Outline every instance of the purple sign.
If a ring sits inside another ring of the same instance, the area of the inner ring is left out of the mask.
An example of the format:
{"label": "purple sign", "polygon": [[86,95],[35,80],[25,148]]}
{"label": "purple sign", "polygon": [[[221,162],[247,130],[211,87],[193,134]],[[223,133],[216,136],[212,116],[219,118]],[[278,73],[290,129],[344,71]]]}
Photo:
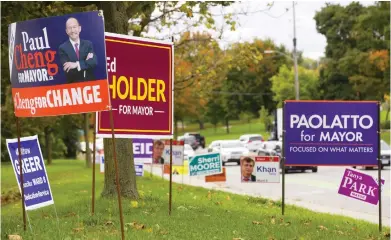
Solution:
{"label": "purple sign", "polygon": [[152,161],[153,144],[153,140],[151,139],[133,139],[133,152],[135,161],[141,161],[145,163],[151,163]]}
{"label": "purple sign", "polygon": [[[339,189],[338,193],[343,195],[376,205],[377,205],[379,200],[378,191],[378,179],[366,174],[350,169],[346,169],[342,179]],[[381,181],[383,186],[385,181],[382,179]]]}
{"label": "purple sign", "polygon": [[345,166],[377,166],[378,162],[378,115],[379,107],[378,102],[372,101],[357,102],[347,101],[286,101],[284,105],[284,126],[285,134],[284,139],[285,161],[285,165],[290,166],[307,166],[311,165],[316,166],[322,165]]}
{"label": "purple sign", "polygon": [[[43,159],[37,136],[31,136],[29,137],[20,138],[21,143],[22,165],[25,207],[27,211],[50,205],[54,203]],[[7,139],[6,141],[9,153],[19,188],[21,192],[20,178],[18,143],[17,139]]]}

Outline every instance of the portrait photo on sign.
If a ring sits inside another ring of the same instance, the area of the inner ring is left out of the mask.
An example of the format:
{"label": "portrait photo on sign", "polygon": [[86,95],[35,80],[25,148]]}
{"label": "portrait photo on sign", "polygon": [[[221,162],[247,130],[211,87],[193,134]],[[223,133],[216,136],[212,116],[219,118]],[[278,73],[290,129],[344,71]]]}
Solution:
{"label": "portrait photo on sign", "polygon": [[242,182],[256,182],[255,166],[255,162],[254,158],[247,156],[242,156],[240,160],[241,181]]}
{"label": "portrait photo on sign", "polygon": [[20,22],[11,23],[8,28],[9,62],[10,78],[12,89],[12,97],[14,104],[16,117],[33,117],[52,116],[93,112],[107,111],[110,104],[108,83],[107,78],[104,21],[102,14],[98,11],[92,11],[66,15],[42,18]]}
{"label": "portrait photo on sign", "polygon": [[152,158],[153,164],[164,164],[163,152],[165,147],[164,141],[160,140],[154,140],[153,145],[153,153]]}

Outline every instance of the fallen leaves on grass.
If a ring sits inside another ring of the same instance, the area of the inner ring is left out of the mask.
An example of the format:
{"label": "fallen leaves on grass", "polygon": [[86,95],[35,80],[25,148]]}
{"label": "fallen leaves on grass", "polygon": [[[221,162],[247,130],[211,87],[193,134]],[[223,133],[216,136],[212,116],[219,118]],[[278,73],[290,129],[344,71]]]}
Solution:
{"label": "fallen leaves on grass", "polygon": [[390,232],[385,232],[384,235],[384,237],[389,238],[390,238]]}
{"label": "fallen leaves on grass", "polygon": [[311,224],[311,221],[307,220],[305,220],[303,224],[308,226],[309,225]]}
{"label": "fallen leaves on grass", "polygon": [[180,206],[176,209],[181,210],[189,210],[187,208],[183,206]]}
{"label": "fallen leaves on grass", "polygon": [[76,213],[72,212],[71,212],[66,215],[64,216],[67,217],[71,217],[76,216]]}
{"label": "fallen leaves on grass", "polygon": [[224,204],[220,201],[214,203],[217,205],[221,205]]}
{"label": "fallen leaves on grass", "polygon": [[273,215],[271,218],[271,224],[275,224],[275,217]]}
{"label": "fallen leaves on grass", "polygon": [[104,225],[109,226],[110,225],[114,225],[114,223],[113,222],[109,220],[108,222],[107,220],[104,224]]}
{"label": "fallen leaves on grass", "polygon": [[211,200],[212,194],[209,190],[207,196],[208,200]]}
{"label": "fallen leaves on grass", "polygon": [[131,201],[131,207],[134,208],[138,208],[138,202],[136,201]]}
{"label": "fallen leaves on grass", "polygon": [[133,222],[124,224],[126,225],[124,226],[129,226],[134,228],[138,230],[144,229],[147,227],[143,224],[140,224],[135,221]]}
{"label": "fallen leaves on grass", "polygon": [[163,235],[167,235],[168,233],[169,232],[165,230],[161,230],[160,232],[159,230],[159,234]]}
{"label": "fallen leaves on grass", "polygon": [[85,229],[82,227],[78,227],[80,228],[73,228],[73,232],[76,233],[83,231]]}
{"label": "fallen leaves on grass", "polygon": [[8,239],[11,240],[22,240],[22,237],[18,235],[8,235]]}
{"label": "fallen leaves on grass", "polygon": [[230,201],[231,200],[230,196],[227,195],[226,198],[226,200]]}
{"label": "fallen leaves on grass", "polygon": [[325,226],[321,225],[317,227],[319,228],[319,229],[323,231],[324,230],[328,230]]}
{"label": "fallen leaves on grass", "polygon": [[263,223],[264,222],[253,221],[252,223],[256,225],[262,225]]}

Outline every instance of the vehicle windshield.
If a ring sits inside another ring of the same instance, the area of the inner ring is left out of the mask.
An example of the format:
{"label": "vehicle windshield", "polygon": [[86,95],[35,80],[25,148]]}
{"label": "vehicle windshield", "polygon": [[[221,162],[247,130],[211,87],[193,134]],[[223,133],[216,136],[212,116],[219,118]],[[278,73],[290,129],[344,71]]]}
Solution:
{"label": "vehicle windshield", "polygon": [[381,150],[390,150],[391,148],[390,147],[386,142],[382,141],[381,142]]}
{"label": "vehicle windshield", "polygon": [[230,148],[241,147],[245,146],[239,141],[234,141],[230,142],[223,142],[222,144],[222,148]]}
{"label": "vehicle windshield", "polygon": [[250,137],[250,141],[262,141],[263,140],[261,136],[253,136],[255,137]]}

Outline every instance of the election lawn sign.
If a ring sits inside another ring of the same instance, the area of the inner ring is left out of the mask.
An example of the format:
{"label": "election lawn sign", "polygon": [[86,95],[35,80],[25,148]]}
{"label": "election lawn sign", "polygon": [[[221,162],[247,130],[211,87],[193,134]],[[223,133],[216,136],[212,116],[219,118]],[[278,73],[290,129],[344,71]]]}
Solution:
{"label": "election lawn sign", "polygon": [[[49,205],[54,204],[54,202],[42,154],[37,135],[33,136],[25,137],[20,138],[22,161],[23,184],[24,192],[24,202],[26,210],[31,210],[40,208]],[[18,139],[7,139],[6,142],[9,154],[20,191],[21,191],[19,158],[18,145]]]}
{"label": "election lawn sign", "polygon": [[[184,141],[179,141],[173,140],[172,143],[172,165],[178,166],[182,166],[184,161]],[[164,143],[164,150],[162,156],[164,160],[164,164],[170,164],[170,140],[165,140]]]}
{"label": "election lawn sign", "polygon": [[193,157],[190,158],[189,163],[189,168],[190,176],[199,176],[203,175],[206,176],[210,175],[219,174],[223,172],[222,165],[221,156],[220,158],[220,153],[209,153],[207,154],[197,155]]}
{"label": "election lawn sign", "polygon": [[[152,158],[153,140],[151,139],[138,139],[134,138],[132,142],[133,142],[133,155],[136,174],[138,174],[144,171],[144,164],[148,164],[152,163]],[[104,156],[103,152],[100,154],[98,154],[100,159],[100,172],[103,173],[104,171]],[[142,175],[136,175],[139,176],[143,176],[143,172]],[[131,161],[131,158],[129,158],[129,161]]]}
{"label": "election lawn sign", "polygon": [[[105,37],[106,43],[108,77],[111,101],[113,109],[114,125],[114,131],[117,138],[142,138],[165,139],[173,138],[173,89],[174,77],[173,73],[174,69],[173,60],[174,53],[173,43],[154,40],[111,33],[106,33]],[[97,136],[110,138],[111,134],[110,117],[108,112],[97,112],[96,123],[96,128]]]}
{"label": "election lawn sign", "polygon": [[255,174],[256,178],[256,182],[265,183],[280,183],[279,158],[278,156],[256,156],[255,159],[255,165],[253,173]]}
{"label": "election lawn sign", "polygon": [[316,166],[320,165],[349,166],[377,166],[378,162],[378,114],[379,109],[378,102],[372,101],[357,102],[349,101],[286,101],[284,105],[284,125],[285,133],[284,137],[285,165],[290,166]]}
{"label": "election lawn sign", "polygon": [[[72,114],[101,111],[107,111],[110,104],[106,65],[106,57],[104,35],[104,23],[103,16],[97,11],[93,11],[53,17],[42,18],[9,24],[8,33],[9,55],[9,66],[15,115],[19,117],[36,117]],[[82,26],[80,34],[80,46],[73,46],[67,33],[66,22],[72,17]]]}
{"label": "election lawn sign", "polygon": [[[374,177],[356,170],[350,169],[345,169],[338,192],[339,194],[375,205],[377,205],[379,201],[379,194],[378,190],[379,186],[378,183],[378,179]],[[382,184],[381,191],[385,182],[382,178]]]}

